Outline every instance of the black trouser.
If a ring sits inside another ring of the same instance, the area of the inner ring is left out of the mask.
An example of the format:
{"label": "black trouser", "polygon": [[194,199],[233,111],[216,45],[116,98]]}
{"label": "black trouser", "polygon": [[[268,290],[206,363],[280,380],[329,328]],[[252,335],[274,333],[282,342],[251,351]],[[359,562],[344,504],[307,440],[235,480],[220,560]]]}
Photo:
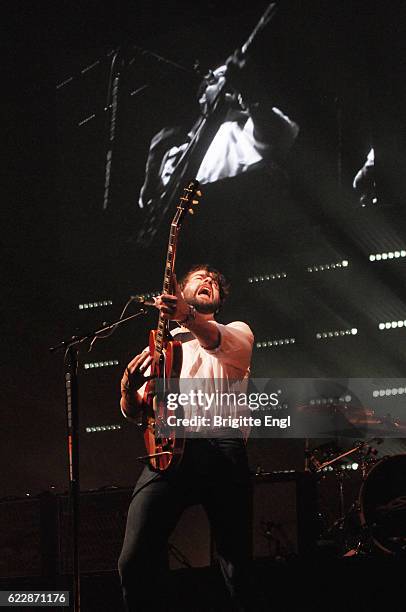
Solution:
{"label": "black trouser", "polygon": [[119,561],[119,571],[127,610],[131,611],[171,609],[170,604],[166,609],[162,602],[166,599],[160,591],[164,579],[167,542],[183,511],[188,506],[201,503],[206,510],[214,537],[220,565],[235,610],[247,610],[250,597],[251,520],[252,496],[245,444],[241,439],[222,439],[187,439],[184,456],[179,466],[169,473],[158,474],[146,467],[137,482],[129,509],[125,537]]}

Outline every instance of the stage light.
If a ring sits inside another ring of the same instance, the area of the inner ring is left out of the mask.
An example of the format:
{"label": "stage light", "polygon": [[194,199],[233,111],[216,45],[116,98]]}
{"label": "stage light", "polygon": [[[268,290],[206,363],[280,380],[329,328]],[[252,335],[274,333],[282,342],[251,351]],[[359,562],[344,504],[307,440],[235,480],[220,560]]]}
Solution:
{"label": "stage light", "polygon": [[345,259],[337,262],[328,263],[324,264],[318,264],[307,266],[306,270],[311,273],[314,272],[334,270],[342,268],[348,267],[349,263],[349,261]]}
{"label": "stage light", "polygon": [[287,345],[295,344],[296,340],[295,338],[283,338],[281,339],[275,339],[263,341],[260,341],[256,342],[256,348],[260,349],[263,348],[269,348]]}
{"label": "stage light", "polygon": [[359,468],[359,464],[357,462],[353,462],[351,465],[352,470],[357,470]]}
{"label": "stage light", "polygon": [[98,368],[109,367],[119,365],[119,361],[117,360],[105,360],[107,361],[94,362],[90,362],[84,363],[84,369],[88,370],[89,369]]}
{"label": "stage light", "polygon": [[406,392],[406,388],[404,387],[401,387],[397,388],[390,388],[375,390],[372,393],[372,397],[375,398],[394,397],[392,396],[402,395]]}
{"label": "stage light", "polygon": [[98,300],[100,301],[84,303],[78,305],[79,310],[90,309],[110,306],[114,303],[113,302],[112,300]]}
{"label": "stage light", "polygon": [[381,330],[386,330],[406,327],[406,320],[395,320],[397,321],[392,321],[382,322],[378,323],[378,329]]}
{"label": "stage light", "polygon": [[105,425],[89,426],[85,428],[86,433],[92,433],[104,431],[108,431],[119,430],[123,427],[119,424],[113,424],[111,425]]}
{"label": "stage light", "polygon": [[287,273],[285,272],[281,272],[277,273],[270,273],[248,277],[248,283],[266,282],[272,280],[278,280],[287,278]]}
{"label": "stage light", "polygon": [[369,255],[369,259],[371,262],[392,259],[396,259],[406,257],[406,250],[397,250],[395,251],[391,251],[379,253],[371,254]]}
{"label": "stage light", "polygon": [[334,330],[322,332],[317,332],[316,335],[316,339],[320,340],[321,339],[342,337],[348,335],[357,335],[358,331],[358,329],[354,327],[354,328],[342,330]]}

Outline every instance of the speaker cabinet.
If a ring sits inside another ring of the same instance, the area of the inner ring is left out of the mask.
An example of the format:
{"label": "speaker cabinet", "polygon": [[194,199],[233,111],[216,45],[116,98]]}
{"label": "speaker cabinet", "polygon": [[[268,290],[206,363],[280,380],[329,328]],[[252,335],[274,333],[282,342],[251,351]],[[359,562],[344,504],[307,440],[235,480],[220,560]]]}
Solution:
{"label": "speaker cabinet", "polygon": [[[57,496],[45,493],[34,499],[24,499],[0,502],[0,522],[4,527],[0,532],[0,577],[39,576],[67,575],[72,573],[71,516],[69,510],[69,498],[65,495]],[[314,528],[317,511],[317,500],[314,493],[315,483],[311,475],[306,473],[293,471],[289,472],[271,472],[254,477],[253,522],[253,557],[287,558],[296,554],[305,555],[311,552],[315,541]],[[91,573],[116,570],[124,536],[128,507],[131,499],[132,488],[84,492],[80,496],[80,523],[79,546],[81,573]],[[171,569],[209,566],[213,557],[213,548],[207,515],[201,506],[192,506],[185,510],[169,541],[168,552],[169,565]]]}
{"label": "speaker cabinet", "polygon": [[2,527],[0,531],[0,577],[40,576],[42,571],[41,531],[40,516],[40,500],[36,498],[0,502],[0,523]]}
{"label": "speaker cabinet", "polygon": [[[131,499],[132,489],[109,490],[81,493],[80,498],[80,528],[79,543],[80,565],[81,572],[97,572],[117,569],[117,563],[121,550],[124,536],[128,507]],[[62,495],[59,499],[59,530],[60,552],[60,566],[59,573],[63,574],[72,573],[72,543],[68,497]]]}
{"label": "speaker cabinet", "polygon": [[254,477],[252,541],[254,558],[266,557],[287,559],[299,555],[304,556],[313,554],[316,546],[317,528],[317,505],[316,482],[311,473],[291,471],[285,472],[273,472]]}

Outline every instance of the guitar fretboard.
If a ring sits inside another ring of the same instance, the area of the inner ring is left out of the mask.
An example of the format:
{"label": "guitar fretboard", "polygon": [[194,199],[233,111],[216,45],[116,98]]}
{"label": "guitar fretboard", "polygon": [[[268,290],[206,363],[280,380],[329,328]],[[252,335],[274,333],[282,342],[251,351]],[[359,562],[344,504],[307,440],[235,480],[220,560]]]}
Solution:
{"label": "guitar fretboard", "polygon": [[[171,225],[166,261],[162,293],[169,293],[172,285],[172,277],[174,269],[176,250],[177,237],[178,233],[177,223],[175,220]],[[155,346],[157,353],[161,356],[165,340],[168,334],[168,323],[165,319],[164,320],[160,312],[158,323]]]}
{"label": "guitar fretboard", "polygon": [[[171,225],[167,251],[164,275],[163,288],[162,293],[170,293],[173,289],[173,276],[175,265],[176,250],[178,237],[182,219],[186,213],[191,211],[190,206],[198,202],[192,198],[201,195],[197,190],[198,182],[194,180],[189,182],[183,191],[183,195],[181,196]],[[163,318],[160,311],[155,338],[155,360],[159,359],[165,346],[166,340],[169,334],[169,330],[168,321]]]}

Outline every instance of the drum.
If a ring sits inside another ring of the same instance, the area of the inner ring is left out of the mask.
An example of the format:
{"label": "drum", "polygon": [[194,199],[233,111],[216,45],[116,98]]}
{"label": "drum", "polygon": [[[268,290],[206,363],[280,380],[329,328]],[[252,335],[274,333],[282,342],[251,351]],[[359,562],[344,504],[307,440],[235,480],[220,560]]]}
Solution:
{"label": "drum", "polygon": [[392,555],[406,555],[406,453],[385,458],[377,462],[369,472],[360,489],[360,515],[361,525],[365,533],[371,537],[374,543],[380,550]]}

